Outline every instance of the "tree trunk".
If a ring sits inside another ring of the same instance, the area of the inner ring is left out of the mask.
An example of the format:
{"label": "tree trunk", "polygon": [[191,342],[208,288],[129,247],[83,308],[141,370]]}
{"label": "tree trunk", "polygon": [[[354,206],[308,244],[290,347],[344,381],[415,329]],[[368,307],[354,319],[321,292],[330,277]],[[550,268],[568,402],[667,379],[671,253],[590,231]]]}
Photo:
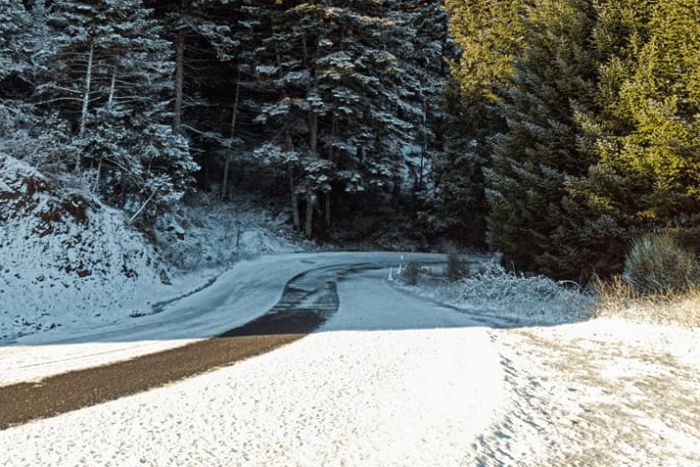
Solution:
{"label": "tree trunk", "polygon": [[97,169],[95,180],[92,191],[96,193],[99,187],[102,169],[102,166],[103,162],[102,157],[100,157]]}
{"label": "tree trunk", "polygon": [[421,140],[421,147],[420,160],[414,191],[417,192],[421,190],[423,186],[423,182],[425,161],[427,155],[428,139],[428,131],[427,127],[428,121],[428,105],[421,89],[422,107],[423,113],[422,111]]}
{"label": "tree trunk", "polygon": [[[291,164],[288,168],[288,174],[289,178],[291,202],[294,228],[298,232],[301,228],[301,218],[299,206],[298,196],[296,192],[295,179],[296,181],[295,167]],[[294,147],[293,141],[288,129],[285,128],[286,140],[288,150],[293,151]]]}
{"label": "tree trunk", "polygon": [[[87,121],[89,110],[89,105],[91,89],[94,55],[94,42],[92,42],[90,46],[85,82],[81,114],[79,135],[81,138],[85,135]],[[75,172],[80,172],[81,158],[80,153],[77,152]]]}
{"label": "tree trunk", "polygon": [[311,154],[315,157],[319,156],[317,153],[318,149],[318,115],[311,110],[309,113],[309,136],[310,148]]}
{"label": "tree trunk", "polygon": [[175,92],[175,103],[173,129],[174,134],[178,135],[181,134],[182,126],[183,96],[184,74],[184,58],[185,36],[184,30],[180,29],[177,31],[176,42],[176,69]]}
{"label": "tree trunk", "polygon": [[332,214],[331,210],[332,202],[332,191],[324,193],[324,200],[325,204],[324,209],[324,214],[325,226],[330,229],[332,222]]}
{"label": "tree trunk", "polygon": [[[332,224],[332,212],[331,208],[332,204],[332,186],[331,190],[325,193],[324,204],[324,219],[326,227],[330,228]],[[336,137],[338,124],[337,119],[335,114],[333,114],[331,124],[331,143],[329,149],[329,161],[336,163],[336,155],[335,150],[333,145]]]}
{"label": "tree trunk", "polygon": [[299,231],[301,227],[300,215],[298,198],[295,189],[294,176],[293,169],[290,168],[288,173],[289,177],[290,190],[291,196],[291,201],[293,220],[294,230]]}
{"label": "tree trunk", "polygon": [[[109,109],[112,106],[114,101],[116,84],[116,69],[112,75],[108,100],[107,105]],[[100,155],[95,181],[92,191],[95,192],[97,191],[99,187],[102,170],[103,160],[102,156]]]}
{"label": "tree trunk", "polygon": [[223,177],[221,199],[226,200],[228,193],[229,167],[231,162],[234,142],[237,119],[240,91],[241,74],[239,69],[237,76],[237,81],[234,101],[232,115],[230,135],[230,147],[226,157]]}
{"label": "tree trunk", "polygon": [[110,86],[110,90],[107,104],[109,108],[113,105],[114,101],[116,85],[116,70],[114,70],[112,76]]}
{"label": "tree trunk", "polygon": [[[311,157],[318,158],[318,116],[312,111],[309,112],[309,140]],[[314,197],[312,193],[311,193],[307,195],[307,199],[305,229],[306,235],[311,238],[313,231],[313,225]]]}
{"label": "tree trunk", "polygon": [[307,195],[307,201],[305,217],[305,232],[307,237],[311,238],[313,234],[313,225],[314,203],[314,196],[312,192]]}
{"label": "tree trunk", "polygon": [[81,115],[79,136],[83,137],[86,130],[86,126],[89,109],[89,104],[91,89],[94,55],[94,43],[91,43],[90,48],[86,73],[85,83],[82,106]]}

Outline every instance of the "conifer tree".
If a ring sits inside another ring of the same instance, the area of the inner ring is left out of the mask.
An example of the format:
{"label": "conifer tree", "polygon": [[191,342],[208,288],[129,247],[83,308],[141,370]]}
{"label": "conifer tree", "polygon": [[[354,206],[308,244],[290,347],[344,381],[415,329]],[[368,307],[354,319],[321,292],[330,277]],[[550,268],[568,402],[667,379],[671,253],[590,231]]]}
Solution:
{"label": "conifer tree", "polygon": [[189,105],[194,106],[201,105],[187,89],[187,82],[199,77],[194,71],[197,67],[191,64],[194,55],[201,53],[198,47],[202,41],[209,49],[214,51],[220,61],[229,61],[237,45],[232,35],[231,28],[217,17],[222,5],[232,6],[238,3],[234,0],[146,0],[146,4],[154,9],[165,31],[166,37],[172,41],[175,58],[175,64],[173,118],[173,132],[178,135],[183,134],[183,127],[185,108],[190,100]]}
{"label": "conifer tree", "polygon": [[23,72],[28,66],[28,53],[29,43],[31,39],[31,17],[25,9],[22,3],[15,0],[0,0],[0,81],[10,74]]}
{"label": "conifer tree", "polygon": [[587,148],[594,156],[596,161],[587,177],[571,184],[569,211],[579,215],[580,244],[587,246],[586,256],[601,271],[620,272],[629,240],[651,229],[674,229],[696,248],[700,243],[700,206],[696,188],[699,182],[697,157],[700,139],[698,85],[700,66],[698,35],[700,26],[700,9],[696,2],[669,2],[641,0],[615,0],[601,6],[595,35],[598,49],[610,51],[601,69],[600,83],[597,90],[598,111],[580,115]]}
{"label": "conifer tree", "polygon": [[125,207],[139,217],[181,196],[186,187],[185,181],[197,168],[191,158],[187,143],[164,125],[167,114],[167,100],[172,87],[172,63],[169,43],[161,38],[161,31],[150,10],[139,0],[103,0],[96,2],[77,0],[55,0],[48,11],[48,23],[52,41],[46,69],[46,82],[37,88],[45,103],[62,110],[63,116],[75,124],[75,142],[81,149],[76,151],[75,170],[89,168],[90,188],[103,193],[108,201]]}
{"label": "conifer tree", "polygon": [[580,271],[576,259],[579,255],[576,246],[577,233],[567,228],[566,213],[563,207],[567,181],[572,177],[580,177],[586,174],[591,163],[590,155],[579,150],[578,143],[581,132],[575,120],[577,110],[590,105],[596,78],[596,57],[590,53],[590,38],[595,22],[594,6],[588,0],[539,0],[529,8],[525,28],[526,47],[517,60],[513,88],[500,108],[508,122],[508,130],[496,139],[494,149],[494,168],[488,172],[488,197],[491,210],[488,232],[490,247],[504,253],[504,261],[520,268],[534,270],[558,277],[578,277]]}
{"label": "conifer tree", "polygon": [[262,89],[272,98],[256,119],[260,123],[279,128],[277,144],[300,156],[292,178],[293,199],[302,194],[305,201],[305,230],[308,236],[313,232],[314,211],[321,210],[324,214],[326,226],[331,222],[331,195],[334,188],[343,192],[383,188],[396,178],[402,164],[402,149],[412,136],[414,124],[423,111],[410,100],[415,94],[416,84],[397,55],[388,51],[407,44],[411,25],[405,21],[396,2],[346,4],[342,2],[326,1],[315,3],[295,3],[271,16],[271,32],[257,52],[261,60],[256,69]]}
{"label": "conifer tree", "polygon": [[653,3],[657,0],[610,0],[596,5],[596,23],[592,36],[591,53],[596,52],[598,64],[597,82],[588,107],[579,106],[576,110],[575,120],[580,129],[577,145],[578,151],[592,164],[584,175],[567,179],[566,192],[562,204],[565,214],[562,219],[563,226],[556,232],[568,234],[568,239],[556,234],[552,235],[552,242],[566,242],[575,247],[576,258],[564,258],[572,267],[578,267],[581,277],[585,278],[593,274],[605,275],[621,271],[630,240],[637,234],[628,207],[635,204],[636,192],[625,188],[624,173],[615,171],[621,138],[628,134],[632,126],[628,120],[628,113],[620,104],[621,91],[625,83],[636,71],[639,52],[649,38],[648,29]]}
{"label": "conifer tree", "polygon": [[410,99],[419,111],[414,122],[411,150],[407,156],[406,164],[414,178],[414,190],[417,194],[427,198],[431,196],[431,190],[433,182],[433,164],[443,152],[445,143],[444,138],[445,111],[446,105],[444,92],[450,71],[447,61],[453,48],[448,29],[449,15],[442,2],[438,0],[422,1],[402,1],[399,12],[402,17],[402,21],[411,26],[404,31],[410,31],[411,37],[405,38],[397,47],[397,52],[401,54],[401,59],[415,83],[405,83],[405,88],[415,87],[414,95]]}
{"label": "conifer tree", "polygon": [[480,246],[484,243],[488,208],[485,197],[484,169],[490,167],[491,138],[505,129],[505,121],[497,105],[509,85],[513,70],[514,55],[522,48],[521,2],[513,0],[476,0],[468,2],[447,0],[445,4],[450,14],[449,30],[457,48],[457,55],[448,55],[452,75],[446,86],[446,117],[444,127],[446,145],[436,164],[435,171],[437,194],[433,223],[438,226],[437,233],[465,244]]}

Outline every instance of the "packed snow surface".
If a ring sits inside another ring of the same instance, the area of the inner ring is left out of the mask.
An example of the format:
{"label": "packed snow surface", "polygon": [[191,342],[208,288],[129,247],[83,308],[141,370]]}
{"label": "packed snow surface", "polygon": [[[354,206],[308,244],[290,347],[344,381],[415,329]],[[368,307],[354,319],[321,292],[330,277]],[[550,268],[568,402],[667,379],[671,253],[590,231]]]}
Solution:
{"label": "packed snow surface", "polygon": [[[164,307],[160,313],[136,318],[125,318],[110,324],[96,327],[60,327],[47,332],[26,336],[11,342],[0,342],[0,385],[40,379],[51,375],[126,359],[186,344],[196,340],[211,337],[245,323],[265,313],[279,300],[284,285],[294,276],[320,268],[345,265],[376,264],[399,265],[402,255],[395,253],[309,253],[267,256],[238,263],[207,288]],[[441,255],[415,254],[404,257],[435,261],[442,259]]]}
{"label": "packed snow surface", "polygon": [[[348,272],[338,284],[340,309],[320,330],[294,343],[258,357],[150,391],[0,432],[0,465],[25,466],[48,465],[329,465],[618,466],[700,466],[700,345],[696,330],[605,319],[587,320],[578,312],[556,316],[562,304],[576,302],[575,292],[550,293],[550,285],[532,281],[508,288],[509,292],[528,296],[515,298],[516,309],[497,309],[508,304],[503,293],[481,311],[469,306],[442,306],[437,301],[444,291],[407,289],[390,280],[389,268],[402,260],[396,253],[307,254],[267,257],[241,263],[207,289],[171,305],[158,315],[144,317],[139,326],[113,326],[73,335],[59,329],[51,342],[6,346],[0,353],[4,381],[19,381],[115,360],[211,335],[265,312],[278,298],[285,282],[301,273],[317,274],[329,269]],[[431,254],[404,258],[429,262],[441,259]],[[528,299],[539,309],[527,313]],[[528,286],[540,294],[528,295]],[[581,295],[582,305],[591,297]]]}
{"label": "packed snow surface", "polygon": [[474,437],[488,427],[503,396],[503,374],[486,328],[474,327],[469,316],[437,306],[426,307],[425,303],[401,292],[384,280],[386,270],[354,275],[339,284],[340,310],[321,330],[297,342],[257,358],[152,391],[0,432],[0,440],[6,448],[0,455],[0,462],[18,466],[59,465],[412,465],[457,464],[468,457]]}

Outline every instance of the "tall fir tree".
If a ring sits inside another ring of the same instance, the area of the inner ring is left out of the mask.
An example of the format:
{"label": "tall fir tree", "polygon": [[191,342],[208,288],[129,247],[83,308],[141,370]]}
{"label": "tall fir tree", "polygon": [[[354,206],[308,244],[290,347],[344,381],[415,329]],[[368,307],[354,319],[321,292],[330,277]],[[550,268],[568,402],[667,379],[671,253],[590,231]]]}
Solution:
{"label": "tall fir tree", "polygon": [[700,106],[698,81],[700,62],[698,35],[700,31],[700,8],[695,1],[615,0],[601,6],[596,34],[598,50],[608,50],[608,56],[601,69],[600,83],[597,90],[598,112],[580,115],[588,150],[596,157],[588,175],[569,187],[572,211],[584,213],[580,225],[580,243],[588,244],[587,255],[603,272],[620,272],[629,240],[653,229],[669,229],[675,231],[687,242],[697,249],[700,245],[700,205],[697,190],[700,174],[697,155],[700,147]]}
{"label": "tall fir tree", "polygon": [[173,65],[169,43],[161,38],[161,31],[150,10],[139,0],[103,0],[96,2],[77,0],[55,0],[48,10],[48,23],[52,41],[46,65],[45,82],[37,89],[44,103],[61,110],[64,117],[74,124],[76,144],[81,148],[75,154],[75,171],[88,170],[89,186],[104,195],[109,202],[123,206],[137,217],[155,213],[159,207],[179,198],[187,188],[190,176],[197,168],[190,155],[187,143],[182,137],[174,134],[167,124],[167,103],[171,89]]}
{"label": "tall fir tree", "polygon": [[415,124],[423,110],[415,104],[417,81],[408,72],[397,51],[398,47],[409,47],[412,27],[402,14],[399,3],[388,2],[348,4],[344,2],[324,1],[315,3],[301,2],[284,6],[276,15],[272,15],[271,32],[257,52],[261,60],[256,69],[262,88],[271,98],[256,121],[279,128],[278,147],[295,154],[292,181],[293,200],[300,194],[305,200],[305,230],[308,236],[313,232],[315,210],[323,211],[326,227],[331,223],[331,197],[334,191],[341,193],[388,188],[397,178],[403,163],[402,149],[411,139]]}
{"label": "tall fir tree", "polygon": [[31,39],[31,16],[26,10],[22,3],[15,0],[0,0],[0,81],[13,73],[21,73],[27,69],[29,65],[29,46]]}
{"label": "tall fir tree", "polygon": [[436,164],[435,173],[437,194],[436,205],[431,222],[437,226],[436,233],[469,246],[484,246],[488,208],[485,196],[484,169],[490,168],[491,138],[505,129],[505,120],[497,105],[503,96],[513,74],[514,57],[522,47],[521,1],[512,0],[477,0],[468,2],[447,0],[445,4],[450,14],[449,30],[457,48],[457,55],[446,57],[450,62],[451,76],[445,87],[446,101],[446,117],[444,127],[446,144]]}
{"label": "tall fir tree", "polygon": [[193,108],[207,106],[197,96],[195,84],[208,69],[197,65],[197,56],[203,54],[203,47],[207,52],[212,51],[220,61],[229,61],[238,44],[233,37],[230,26],[226,24],[226,20],[218,18],[222,5],[232,6],[238,3],[234,0],[144,0],[146,5],[154,9],[165,32],[165,36],[172,42],[175,58],[173,114],[172,124],[174,133],[178,135],[185,133],[183,126],[187,120],[185,113],[188,107]]}
{"label": "tall fir tree", "polygon": [[589,0],[537,0],[528,9],[525,24],[525,39],[527,46],[517,59],[512,91],[500,106],[509,128],[494,141],[494,168],[488,171],[488,198],[491,210],[488,227],[488,239],[491,247],[504,253],[504,261],[519,268],[533,270],[557,277],[580,278],[582,263],[576,244],[578,232],[568,227],[563,206],[568,179],[585,175],[591,163],[590,155],[579,150],[578,143],[581,132],[575,118],[577,112],[591,105],[592,96],[596,81],[597,62],[595,54],[591,54],[591,36],[595,23],[595,9]]}
{"label": "tall fir tree", "polygon": [[571,265],[581,268],[581,275],[585,277],[595,273],[602,276],[621,271],[630,240],[639,233],[629,214],[629,208],[635,204],[636,191],[626,189],[623,180],[627,175],[614,169],[612,165],[617,164],[621,137],[629,133],[632,127],[628,120],[628,113],[620,105],[621,90],[627,80],[634,74],[637,67],[638,53],[649,38],[648,27],[655,0],[610,0],[596,5],[596,23],[592,36],[591,51],[596,53],[598,63],[598,79],[589,107],[578,106],[575,119],[580,130],[576,149],[592,164],[584,175],[569,178],[566,183],[566,194],[562,202],[565,215],[561,221],[566,225],[559,231],[576,233],[567,241],[576,246],[577,258]]}
{"label": "tall fir tree", "polygon": [[441,0],[416,1],[402,1],[400,13],[404,16],[403,21],[411,25],[412,37],[405,40],[411,47],[399,46],[397,50],[403,54],[401,59],[415,81],[414,86],[416,90],[412,99],[415,105],[420,111],[414,124],[413,141],[405,163],[413,178],[414,192],[418,195],[429,199],[432,195],[434,183],[433,165],[443,152],[445,144],[444,128],[446,116],[445,88],[450,71],[447,61],[449,56],[454,48],[448,31],[449,15]]}

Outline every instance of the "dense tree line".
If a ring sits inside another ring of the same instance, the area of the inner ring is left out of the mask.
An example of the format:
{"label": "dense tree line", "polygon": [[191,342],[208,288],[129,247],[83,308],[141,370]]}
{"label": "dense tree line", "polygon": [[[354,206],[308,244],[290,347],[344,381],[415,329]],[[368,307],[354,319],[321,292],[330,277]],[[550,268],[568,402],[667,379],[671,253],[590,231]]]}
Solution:
{"label": "dense tree line", "polygon": [[[2,0],[3,55],[2,140],[15,157],[26,159],[52,173],[71,178],[109,202],[147,220],[169,204],[176,202],[197,177],[206,190],[216,188],[224,199],[229,196],[233,167],[266,170],[287,191],[294,227],[312,236],[317,225],[332,226],[334,204],[363,193],[392,196],[401,190],[406,171],[414,171],[413,189],[429,186],[429,158],[437,151],[443,79],[449,73],[442,59],[447,40],[447,16],[439,1],[382,1],[378,2],[209,0],[61,0],[25,2]],[[53,133],[51,147],[29,148],[42,138],[30,132]],[[408,147],[421,154],[421,167],[412,167],[406,156]]]}
{"label": "dense tree line", "polygon": [[698,190],[700,151],[700,80],[700,4],[694,0],[537,0],[532,2],[504,0],[497,2],[451,2],[452,25],[464,53],[454,75],[459,85],[466,113],[486,107],[479,115],[488,119],[468,117],[460,128],[476,152],[482,147],[487,156],[478,162],[485,176],[482,187],[488,201],[487,238],[491,248],[504,252],[504,261],[517,267],[575,279],[619,271],[630,240],[645,232],[658,229],[668,230],[696,249],[700,244],[700,208]]}
{"label": "dense tree line", "polygon": [[196,186],[230,200],[233,185],[248,177],[286,200],[293,227],[311,237],[330,230],[357,211],[355,220],[391,205],[405,232],[427,240],[446,238],[467,246],[503,251],[505,261],[516,267],[574,279],[620,270],[630,240],[649,230],[668,229],[696,248],[700,241],[700,9],[697,0],[383,0],[379,1],[171,0],[0,0],[0,152],[33,164],[68,185],[92,192],[148,226]]}

